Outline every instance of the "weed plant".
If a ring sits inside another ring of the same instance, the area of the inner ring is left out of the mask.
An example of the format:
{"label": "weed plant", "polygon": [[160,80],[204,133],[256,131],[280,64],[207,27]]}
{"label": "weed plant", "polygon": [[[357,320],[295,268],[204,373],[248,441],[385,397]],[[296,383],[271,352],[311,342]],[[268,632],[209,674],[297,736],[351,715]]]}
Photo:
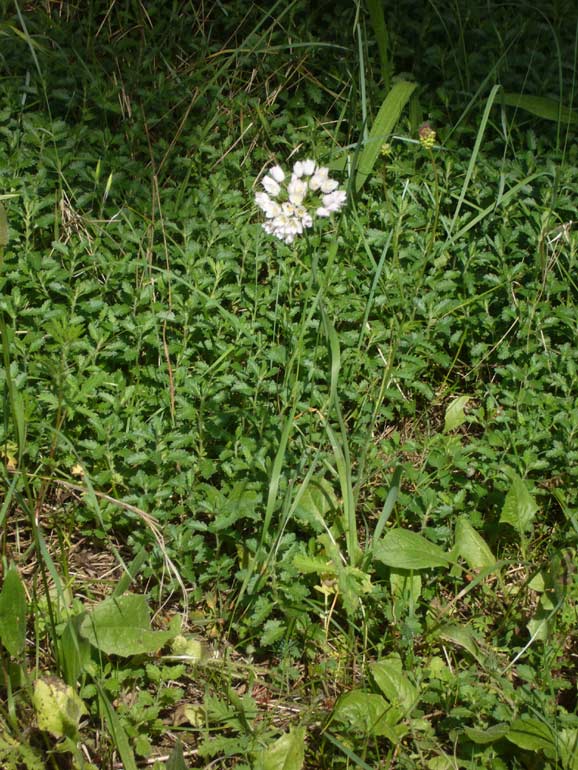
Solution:
{"label": "weed plant", "polygon": [[[2,413],[0,424],[0,766],[8,768],[234,768],[578,769],[578,719],[576,715],[578,480],[578,380],[575,203],[578,189],[576,85],[578,29],[571,0],[540,4],[377,2],[195,3],[0,2],[0,305]],[[288,243],[267,234],[255,198],[266,170],[310,159],[327,168],[347,194],[347,204]]]}

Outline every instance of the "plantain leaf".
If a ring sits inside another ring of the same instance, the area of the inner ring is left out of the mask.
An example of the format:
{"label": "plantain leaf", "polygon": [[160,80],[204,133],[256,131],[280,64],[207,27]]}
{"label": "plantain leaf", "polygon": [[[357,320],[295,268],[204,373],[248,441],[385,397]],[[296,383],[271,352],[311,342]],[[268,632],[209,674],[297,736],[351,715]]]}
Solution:
{"label": "plantain leaf", "polygon": [[305,737],[305,728],[297,728],[283,735],[270,746],[261,753],[256,763],[257,770],[301,770],[304,763]]}
{"label": "plantain leaf", "polygon": [[456,524],[455,537],[455,545],[457,552],[466,562],[471,569],[480,569],[494,565],[496,560],[492,552],[487,544],[480,534],[476,531],[466,517],[461,517]]}
{"label": "plantain leaf", "polygon": [[123,596],[104,600],[85,616],[80,627],[80,633],[98,649],[108,654],[114,654],[126,657],[146,653],[154,653],[178,635],[179,630],[176,626],[167,631],[155,631],[151,628],[149,611],[145,596],[128,594]]}
{"label": "plantain leaf", "polygon": [[511,470],[508,470],[508,475],[511,480],[511,485],[504,502],[500,517],[500,523],[506,523],[512,525],[521,535],[528,530],[537,511],[538,507],[524,480]]}
{"label": "plantain leaf", "polygon": [[444,433],[450,432],[458,428],[466,421],[465,408],[472,397],[465,395],[454,398],[447,408],[446,410],[444,422]]}
{"label": "plantain leaf", "polygon": [[505,105],[519,108],[531,113],[540,118],[557,122],[567,123],[578,124],[578,113],[561,104],[560,102],[549,98],[515,93],[503,93],[502,100]]}
{"label": "plantain leaf", "polygon": [[25,646],[26,628],[26,616],[27,608],[25,591],[18,570],[13,566],[6,573],[0,594],[0,641],[11,656],[16,656],[23,652]]}
{"label": "plantain leaf", "polygon": [[452,558],[438,546],[427,540],[422,536],[411,531],[398,528],[388,531],[382,540],[374,545],[374,557],[390,567],[398,569],[425,569],[434,567],[447,566],[452,563]]}

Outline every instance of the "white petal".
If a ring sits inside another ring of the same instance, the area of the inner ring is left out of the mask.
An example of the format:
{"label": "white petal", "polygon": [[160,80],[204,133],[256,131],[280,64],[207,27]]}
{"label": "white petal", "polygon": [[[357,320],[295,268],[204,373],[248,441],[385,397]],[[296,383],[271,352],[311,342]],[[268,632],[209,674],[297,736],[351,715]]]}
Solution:
{"label": "white petal", "polygon": [[339,184],[338,181],[328,178],[322,182],[320,186],[321,192],[327,194],[332,192],[336,190]]}
{"label": "white petal", "polygon": [[289,200],[294,206],[299,206],[302,204],[307,192],[307,182],[298,178],[293,177],[287,188]]}
{"label": "white petal", "polygon": [[265,189],[271,196],[276,197],[280,192],[280,187],[277,181],[269,176],[265,176],[262,180],[262,184]]}
{"label": "white petal", "polygon": [[283,182],[285,178],[285,174],[282,168],[278,164],[269,170],[269,174],[275,181],[279,183]]}
{"label": "white petal", "polygon": [[255,202],[260,208],[264,210],[272,202],[267,193],[260,191],[255,194]]}
{"label": "white petal", "polygon": [[303,164],[301,161],[297,161],[294,165],[293,170],[293,176],[299,178],[303,176],[304,170]]}
{"label": "white petal", "polygon": [[326,208],[322,207],[319,207],[316,211],[316,215],[320,217],[328,217],[331,215],[331,211]]}
{"label": "white petal", "polygon": [[307,176],[311,176],[315,171],[316,164],[314,160],[308,159],[303,162],[303,175]]}

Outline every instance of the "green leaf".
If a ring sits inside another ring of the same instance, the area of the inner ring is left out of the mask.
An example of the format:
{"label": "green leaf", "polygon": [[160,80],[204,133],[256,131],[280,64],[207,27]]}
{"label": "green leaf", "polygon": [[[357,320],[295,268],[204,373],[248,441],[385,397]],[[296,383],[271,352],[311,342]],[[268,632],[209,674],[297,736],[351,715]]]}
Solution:
{"label": "green leaf", "polygon": [[555,738],[550,728],[540,720],[527,717],[525,716],[512,722],[506,736],[508,740],[521,748],[534,751],[538,751],[542,750],[549,751],[555,750],[556,747]]}
{"label": "green leaf", "polygon": [[108,599],[96,606],[83,620],[80,627],[81,634],[97,648],[108,654],[114,654],[126,657],[139,654],[156,652],[164,645],[178,635],[177,628],[167,631],[153,631],[150,626],[150,616],[148,606],[144,596],[128,594],[122,597]]}
{"label": "green leaf", "polygon": [[184,757],[181,741],[177,741],[166,763],[166,770],[188,770]]}
{"label": "green leaf", "polygon": [[485,729],[465,727],[464,731],[470,741],[478,745],[485,745],[496,741],[504,737],[509,732],[509,725],[506,723],[498,723]]}
{"label": "green leaf", "polygon": [[374,554],[375,558],[390,567],[401,569],[425,569],[435,567],[446,566],[452,562],[452,558],[438,546],[430,542],[420,535],[408,530],[397,528],[388,531],[382,540],[374,545]]}
{"label": "green leaf", "polygon": [[444,641],[454,644],[468,651],[483,668],[486,662],[485,657],[474,634],[470,628],[466,626],[457,624],[448,624],[438,628],[437,636]]}
{"label": "green leaf", "polygon": [[109,734],[118,753],[125,770],[137,770],[134,754],[130,745],[128,737],[121,720],[114,709],[107,696],[102,686],[97,681],[98,699],[100,711],[107,724]]}
{"label": "green leaf", "polygon": [[75,738],[77,733],[81,716],[87,712],[84,703],[71,687],[54,677],[47,677],[35,681],[32,702],[35,709],[39,729],[48,732],[58,739],[65,737]]}
{"label": "green leaf", "polygon": [[403,717],[403,711],[389,704],[383,696],[360,690],[354,690],[340,697],[335,707],[333,715],[335,719],[347,725],[349,730],[359,734],[370,736],[385,736],[394,743],[399,742],[407,730],[398,724]]}
{"label": "green leaf", "polygon": [[378,0],[367,0],[367,7],[378,48],[381,68],[381,76],[386,87],[388,89],[392,71],[392,63],[390,53],[389,36],[384,13],[384,4]]}
{"label": "green leaf", "polygon": [[256,765],[257,770],[301,770],[304,764],[305,744],[305,728],[296,728],[283,735],[269,747],[262,752],[258,758]]}
{"label": "green leaf", "polygon": [[334,575],[337,571],[334,563],[329,559],[321,557],[297,553],[293,559],[293,564],[298,571],[302,574]]}
{"label": "green leaf", "polygon": [[394,84],[382,104],[369,134],[366,144],[360,154],[355,183],[356,192],[360,191],[373,169],[381,148],[393,130],[417,84],[404,81],[400,81]]}
{"label": "green leaf", "polygon": [[528,530],[537,511],[538,507],[533,497],[529,491],[524,480],[513,471],[509,470],[508,474],[511,480],[511,485],[504,502],[500,517],[500,523],[507,523],[514,527],[520,534],[524,534]]}
{"label": "green leaf", "polygon": [[26,628],[26,616],[27,608],[25,591],[18,571],[15,567],[11,567],[6,574],[0,594],[0,640],[10,655],[16,656],[23,652],[25,646]]}
{"label": "green leaf", "polygon": [[470,396],[464,395],[454,398],[447,408],[446,410],[444,422],[444,432],[450,432],[456,429],[464,423],[467,419],[464,410],[471,398]]}
{"label": "green leaf", "polygon": [[376,683],[383,694],[393,705],[399,705],[408,713],[415,705],[418,699],[419,694],[417,689],[408,679],[403,671],[402,662],[400,656],[396,654],[392,654],[386,658],[374,663],[370,666],[371,672]]}
{"label": "green leaf", "polygon": [[560,102],[549,98],[515,93],[503,93],[502,100],[505,105],[522,109],[544,119],[557,122],[578,124],[578,113],[561,104]]}
{"label": "green leaf", "polygon": [[4,207],[2,203],[0,203],[0,248],[6,246],[8,243],[8,224],[6,215]]}
{"label": "green leaf", "polygon": [[479,569],[491,566],[495,564],[496,560],[489,547],[481,536],[473,527],[466,517],[461,517],[456,524],[455,537],[455,547],[457,552],[466,562],[471,569]]}

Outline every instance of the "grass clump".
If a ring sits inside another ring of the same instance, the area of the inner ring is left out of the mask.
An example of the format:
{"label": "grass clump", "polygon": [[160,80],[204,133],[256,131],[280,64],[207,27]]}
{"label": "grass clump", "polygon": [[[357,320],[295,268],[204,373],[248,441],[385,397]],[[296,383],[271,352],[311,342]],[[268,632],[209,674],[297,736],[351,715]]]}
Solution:
{"label": "grass clump", "polygon": [[[406,0],[391,11],[374,2],[311,9],[299,1],[258,6],[168,4],[1,4],[0,237],[1,424],[0,764],[8,768],[287,768],[577,768],[576,696],[576,368],[575,108],[576,38],[562,2],[531,15],[519,8],[422,5]],[[321,198],[309,213],[304,184]]]}

